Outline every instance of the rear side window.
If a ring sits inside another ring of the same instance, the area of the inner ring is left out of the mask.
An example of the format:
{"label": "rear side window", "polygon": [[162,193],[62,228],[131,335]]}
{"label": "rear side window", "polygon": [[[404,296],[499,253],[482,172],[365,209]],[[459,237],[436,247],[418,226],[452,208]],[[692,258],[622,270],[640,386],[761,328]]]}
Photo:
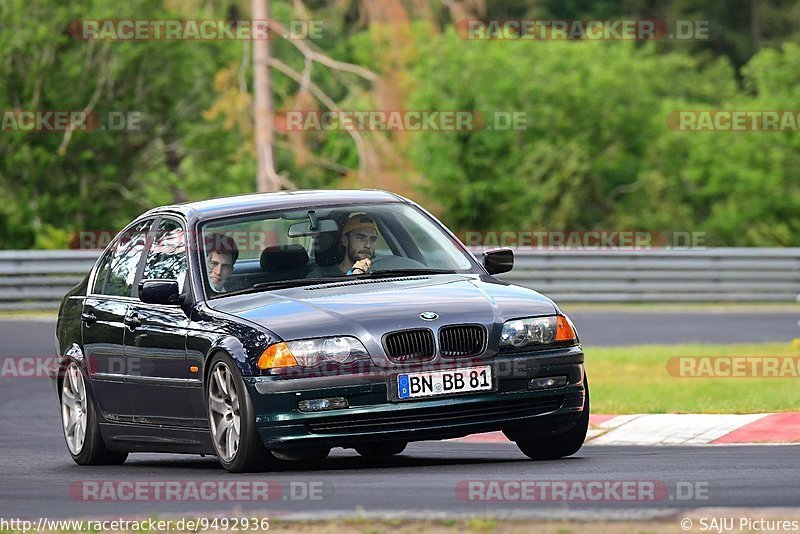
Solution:
{"label": "rear side window", "polygon": [[180,290],[182,292],[188,266],[185,241],[185,233],[179,222],[169,219],[163,219],[159,225],[145,262],[143,279],[177,280]]}
{"label": "rear side window", "polygon": [[112,252],[109,250],[104,255],[97,270],[94,281],[91,293],[98,294],[102,294],[108,275],[108,271],[110,260],[112,256]]}
{"label": "rear side window", "polygon": [[102,294],[116,296],[131,296],[132,287],[136,276],[136,272],[146,245],[148,230],[152,221],[148,220],[140,223],[130,229],[118,239],[111,259],[109,277]]}

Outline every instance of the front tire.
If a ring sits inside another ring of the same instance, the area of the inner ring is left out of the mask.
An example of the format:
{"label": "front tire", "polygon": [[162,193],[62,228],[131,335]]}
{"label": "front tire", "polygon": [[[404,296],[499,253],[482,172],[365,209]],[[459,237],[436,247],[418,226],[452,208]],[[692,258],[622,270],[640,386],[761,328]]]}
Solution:
{"label": "front tire", "polygon": [[515,441],[522,453],[534,460],[551,460],[573,455],[581,448],[585,440],[589,425],[590,407],[588,380],[584,376],[585,399],[582,413],[576,425],[569,430],[561,434],[520,440]]}
{"label": "front tire", "polygon": [[106,446],[101,435],[96,411],[89,390],[86,386],[84,377],[77,362],[72,359],[64,370],[64,375],[61,380],[60,398],[63,430],[67,447],[74,461],[80,465],[118,465],[124,463],[128,456],[128,452],[117,452],[109,450]]}
{"label": "front tire", "polygon": [[214,356],[209,364],[210,370],[206,386],[206,400],[211,436],[218,459],[225,469],[234,473],[262,471],[268,467],[270,455],[262,442],[255,423],[255,414],[251,399],[234,362],[229,356],[220,353]]}

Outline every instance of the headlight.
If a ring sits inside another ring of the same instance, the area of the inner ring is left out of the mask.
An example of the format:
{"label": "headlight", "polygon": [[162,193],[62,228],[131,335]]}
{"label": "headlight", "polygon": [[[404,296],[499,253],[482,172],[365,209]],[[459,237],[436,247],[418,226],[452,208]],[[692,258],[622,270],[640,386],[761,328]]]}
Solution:
{"label": "headlight", "polygon": [[565,345],[577,343],[577,337],[570,321],[563,315],[554,316],[516,319],[505,322],[502,328],[500,338],[500,349],[506,349],[543,348],[553,345]]}
{"label": "headlight", "polygon": [[337,337],[320,338],[276,343],[268,347],[261,355],[257,364],[258,368],[263,369],[298,366],[307,367],[313,367],[328,362],[334,362],[342,364],[354,362],[359,359],[368,358],[368,354],[362,343],[357,338],[343,336]]}

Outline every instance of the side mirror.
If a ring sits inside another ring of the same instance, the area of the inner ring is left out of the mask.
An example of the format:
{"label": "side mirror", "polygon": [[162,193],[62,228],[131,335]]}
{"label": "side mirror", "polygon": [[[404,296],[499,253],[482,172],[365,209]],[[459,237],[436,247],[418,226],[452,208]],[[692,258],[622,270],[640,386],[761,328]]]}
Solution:
{"label": "side mirror", "polygon": [[153,279],[149,280],[142,280],[139,285],[139,298],[142,302],[150,304],[160,304],[164,305],[173,304],[180,304],[179,289],[178,282],[174,280],[158,280]]}
{"label": "side mirror", "polygon": [[514,263],[513,250],[506,248],[501,249],[494,249],[483,252],[483,265],[489,274],[493,275],[507,272],[512,270]]}

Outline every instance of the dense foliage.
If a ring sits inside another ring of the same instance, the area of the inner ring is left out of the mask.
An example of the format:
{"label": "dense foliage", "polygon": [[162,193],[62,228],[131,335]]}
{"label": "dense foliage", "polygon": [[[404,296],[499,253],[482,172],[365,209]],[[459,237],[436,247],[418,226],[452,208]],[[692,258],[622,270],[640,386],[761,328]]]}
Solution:
{"label": "dense foliage", "polygon": [[[685,109],[796,109],[800,98],[800,53],[797,3],[778,0],[567,1],[385,0],[305,1],[271,0],[273,19],[314,18],[324,20],[325,35],[313,45],[326,56],[365,67],[377,75],[374,80],[314,63],[310,90],[286,73],[302,73],[307,64],[292,42],[273,40],[272,52],[285,68],[274,70],[273,91],[277,110],[325,109],[320,93],[341,109],[475,110],[526,113],[527,127],[521,130],[450,132],[361,132],[362,147],[346,132],[280,133],[276,140],[277,169],[296,187],[383,187],[420,199],[457,230],[496,229],[705,231],[711,245],[800,246],[800,132],[693,133],[670,130],[665,119],[671,111]],[[59,110],[132,111],[143,115],[141,132],[0,132],[0,249],[66,247],[77,231],[115,229],[153,205],[255,190],[255,151],[253,147],[251,50],[244,41],[80,41],[68,34],[69,23],[82,19],[248,18],[249,2],[207,0],[55,1],[0,0],[0,110]],[[455,34],[453,22],[470,15],[486,18],[533,17],[584,18],[632,17],[713,20],[714,40],[686,43],[466,41]]]}

